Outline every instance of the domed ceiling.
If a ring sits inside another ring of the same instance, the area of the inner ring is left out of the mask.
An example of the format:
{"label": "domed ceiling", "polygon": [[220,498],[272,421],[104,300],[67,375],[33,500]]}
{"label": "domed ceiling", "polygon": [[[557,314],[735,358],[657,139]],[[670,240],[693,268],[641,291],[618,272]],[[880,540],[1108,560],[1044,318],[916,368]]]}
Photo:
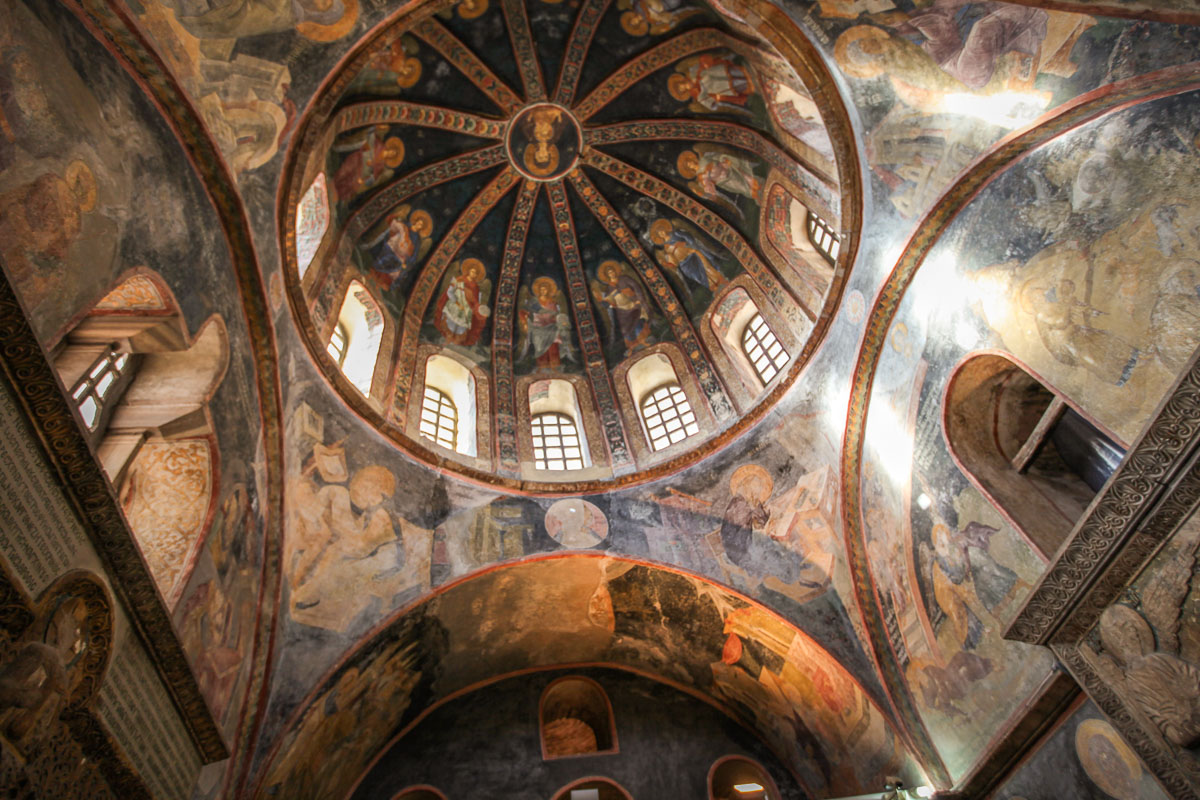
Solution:
{"label": "domed ceiling", "polygon": [[[433,466],[487,483],[545,493],[607,488],[664,475],[712,453],[763,416],[801,372],[837,300],[853,238],[843,232],[836,152],[813,94],[775,50],[730,16],[681,0],[622,0],[586,3],[538,0],[472,0],[428,5],[396,18],[367,38],[328,80],[305,115],[285,180],[281,234],[288,263],[289,295],[311,354],[348,404],[407,452]],[[559,394],[551,380],[569,383],[584,441],[583,469],[538,470],[528,436],[531,406]],[[456,406],[479,422],[448,447],[419,432],[432,355],[454,362],[463,386]],[[675,379],[696,416],[695,434],[655,450],[637,408],[649,391]],[[371,359],[356,381],[329,346],[348,294],[362,304]],[[763,382],[740,347],[739,332],[755,308],[784,348],[780,372]],[[807,231],[817,218],[841,239],[841,259],[815,249]]]}

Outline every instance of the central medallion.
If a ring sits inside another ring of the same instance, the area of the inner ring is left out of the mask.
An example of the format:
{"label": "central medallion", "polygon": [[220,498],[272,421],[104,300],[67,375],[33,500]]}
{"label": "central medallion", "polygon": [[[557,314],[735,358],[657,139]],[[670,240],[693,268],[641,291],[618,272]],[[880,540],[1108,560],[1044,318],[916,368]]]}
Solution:
{"label": "central medallion", "polygon": [[512,120],[508,128],[507,141],[508,155],[511,162],[523,175],[533,180],[546,181],[558,179],[575,167],[582,145],[580,125],[566,108],[552,103],[541,103],[524,108]]}

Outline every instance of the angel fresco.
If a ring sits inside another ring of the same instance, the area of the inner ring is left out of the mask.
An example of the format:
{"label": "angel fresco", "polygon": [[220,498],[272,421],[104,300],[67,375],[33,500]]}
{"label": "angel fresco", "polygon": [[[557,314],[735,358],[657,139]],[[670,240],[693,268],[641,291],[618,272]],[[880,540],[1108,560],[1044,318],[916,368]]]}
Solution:
{"label": "angel fresco", "polygon": [[418,49],[417,41],[408,35],[395,38],[388,46],[371,53],[363,70],[356,79],[356,83],[361,81],[382,84],[388,87],[397,86],[403,89],[416,85],[422,75],[422,64],[416,56]]}
{"label": "angel fresco", "polygon": [[718,257],[701,239],[697,233],[680,220],[673,222],[663,217],[652,222],[649,231],[650,240],[656,247],[655,255],[662,266],[677,278],[690,296],[692,292],[684,278],[716,295],[729,281],[715,265]]}
{"label": "angel fresco", "polygon": [[592,293],[598,305],[607,311],[608,330],[614,337],[618,333],[623,338],[626,356],[651,343],[649,303],[640,283],[628,266],[616,261],[609,260],[601,263],[597,271],[598,280],[591,282]]}
{"label": "angel fresco", "polygon": [[387,136],[389,128],[385,126],[376,126],[368,129],[365,134],[354,136],[332,147],[335,152],[348,154],[334,174],[333,183],[338,200],[347,202],[360,193],[373,187],[389,178],[404,159],[406,146],[398,136]]}
{"label": "angel fresco", "polygon": [[668,79],[668,89],[676,100],[689,103],[689,109],[699,113],[732,112],[752,114],[746,105],[755,92],[754,84],[747,69],[735,61],[732,53],[715,52],[687,58],[681,61]]}
{"label": "angel fresco", "polygon": [[[302,35],[318,41],[332,41],[348,33],[358,19],[359,5],[358,0],[292,0],[282,3],[272,0],[210,0],[204,3],[194,3],[187,0],[164,0],[164,4],[174,10],[179,23],[187,32],[200,39],[232,39],[263,34],[280,33],[293,29]],[[189,13],[200,9],[205,9],[197,13]]]}
{"label": "angel fresco", "polygon": [[451,265],[442,281],[435,310],[435,326],[448,343],[471,347],[477,343],[491,313],[489,303],[492,286],[483,264],[479,259],[468,258]]}
{"label": "angel fresco", "polygon": [[737,154],[726,148],[710,144],[696,144],[693,148],[682,152],[677,159],[677,169],[681,177],[689,180],[688,188],[696,195],[717,202],[742,215],[737,203],[737,196],[749,199],[756,205],[760,203],[762,183],[754,171],[755,163],[750,158]]}
{"label": "angel fresco", "polygon": [[84,215],[95,209],[97,202],[97,182],[90,168],[81,159],[70,163],[62,176],[50,171],[0,196],[0,252],[18,282],[34,278],[34,285],[41,285],[36,278],[41,268],[53,268],[65,257],[81,231]]}
{"label": "angel fresco", "polygon": [[430,214],[422,209],[413,210],[409,205],[405,205],[389,216],[386,226],[378,236],[367,242],[366,246],[372,257],[372,271],[378,285],[385,290],[390,289],[395,281],[406,276],[428,253],[432,245],[433,222]]}
{"label": "angel fresco", "polygon": [[518,300],[518,317],[521,341],[518,351],[520,360],[531,356],[535,360],[538,368],[557,369],[563,360],[576,361],[571,341],[571,324],[568,305],[563,294],[555,280],[546,276],[535,278],[528,287],[522,287]]}
{"label": "angel fresco", "polygon": [[702,9],[688,6],[687,0],[618,0],[618,8],[624,10],[620,20],[622,28],[631,36],[658,35],[671,31],[682,21],[697,14],[703,13]]}

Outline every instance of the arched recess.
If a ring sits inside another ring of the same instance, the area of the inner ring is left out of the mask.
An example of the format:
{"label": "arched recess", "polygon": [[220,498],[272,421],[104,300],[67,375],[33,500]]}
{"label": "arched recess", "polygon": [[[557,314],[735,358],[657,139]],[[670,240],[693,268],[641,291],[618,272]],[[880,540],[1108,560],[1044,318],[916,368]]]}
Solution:
{"label": "arched recess", "polygon": [[[424,599],[388,618],[332,668],[296,707],[267,757],[254,798],[344,796],[393,737],[435,705],[473,687],[526,671],[555,667],[605,666],[633,671],[689,693],[721,710],[757,734],[812,795],[850,796],[879,786],[891,774],[917,785],[925,778],[874,699],[830,653],[779,616],[747,598],[698,576],[653,564],[593,552],[541,557],[495,567],[443,586]],[[320,757],[329,746],[322,731],[353,730],[356,735],[340,743],[338,760]]]}
{"label": "arched recess", "polygon": [[551,800],[633,800],[632,796],[621,785],[610,779],[601,777],[587,777],[569,783],[556,793]]}
{"label": "arched recess", "polygon": [[606,693],[595,681],[577,675],[553,681],[544,691],[539,703],[539,729],[543,758],[547,759],[619,752],[613,709]]}
{"label": "arched recess", "polygon": [[710,768],[708,778],[709,800],[780,800],[781,795],[770,775],[762,765],[752,759],[742,756],[730,755],[717,760]]}
{"label": "arched recess", "polygon": [[[162,596],[173,605],[186,581],[187,570],[211,514],[216,487],[217,453],[208,403],[223,378],[229,361],[228,335],[222,317],[214,314],[191,338],[172,294],[156,274],[141,268],[124,277],[87,311],[64,336],[53,360],[56,371],[77,408],[100,461],[114,486],[126,517]],[[104,368],[120,365],[119,373]]]}
{"label": "arched recess", "polygon": [[446,796],[440,791],[433,786],[425,785],[420,785],[407,788],[398,793],[392,800],[447,800]]}
{"label": "arched recess", "polygon": [[948,383],[944,406],[944,431],[950,452],[969,479],[1047,558],[1053,555],[1123,456],[1125,450],[1088,420],[1072,401],[1005,354],[974,354],[958,365]]}
{"label": "arched recess", "polygon": [[[899,318],[913,282],[924,277],[940,284],[941,290],[924,293],[932,302],[950,306],[972,306],[984,313],[1015,308],[1030,314],[1021,304],[1040,299],[1052,302],[1056,294],[1050,290],[1061,287],[1063,301],[1083,301],[1070,295],[1080,288],[1068,282],[1044,287],[1042,298],[1023,290],[1019,282],[1008,290],[1002,281],[975,281],[973,285],[957,278],[958,263],[953,253],[936,253],[936,249],[951,238],[946,235],[954,222],[996,182],[1004,179],[1013,167],[1037,158],[1039,149],[1055,144],[1055,140],[1090,124],[1103,124],[1125,111],[1132,111],[1200,88],[1190,67],[1167,69],[1119,82],[1062,104],[1033,125],[1015,131],[991,149],[977,158],[941,196],[915,227],[922,232],[908,241],[885,279],[866,318],[865,329],[850,386],[841,465],[841,482],[844,490],[843,515],[849,559],[868,642],[893,697],[897,715],[909,733],[932,779],[941,787],[955,784],[950,771],[931,735],[943,734],[942,742],[965,739],[961,730],[927,725],[922,712],[921,688],[909,679],[904,648],[888,629],[897,621],[887,606],[886,575],[881,576],[879,565],[886,557],[887,547],[872,547],[865,516],[876,492],[870,482],[875,463],[867,470],[872,419],[878,431],[885,431],[896,417],[888,414],[890,398],[879,386],[885,381],[902,382],[895,374],[889,376],[880,369],[885,359],[904,349],[905,340],[892,336],[904,321]],[[985,335],[1001,338],[984,324],[962,326],[943,339],[942,367],[956,362],[958,353],[977,345]],[[915,463],[911,431],[890,438],[897,445],[899,472],[905,472]],[[1123,367],[1128,363],[1128,352],[1124,359],[1110,358],[1110,385],[1120,388],[1126,379]],[[1000,704],[989,698],[988,713],[1011,706],[1015,715],[1027,694],[1002,696]],[[1024,664],[1053,659],[1044,651],[1014,650],[1009,656]],[[1086,342],[1091,333],[1075,318],[1059,329],[1062,343],[1070,337],[1069,326]],[[1011,327],[1012,338],[1045,336],[1035,323]],[[967,614],[960,614],[959,628],[974,638],[978,627]],[[936,499],[922,498],[915,488],[911,499],[915,507],[937,509]],[[1011,270],[1012,263],[996,263],[983,278],[996,278]],[[907,506],[907,495],[900,500],[911,518],[890,523],[893,529],[903,527],[916,517]],[[1152,409],[1159,396],[1139,396],[1143,409]],[[1089,259],[1088,250],[1072,239],[1069,248]],[[908,574],[901,589],[918,586],[916,574]],[[1053,318],[1046,314],[1041,321],[1053,338]],[[969,715],[966,724],[977,725],[987,714]],[[1129,221],[1147,221],[1150,213],[1131,214]],[[956,293],[958,305],[943,302],[948,291]],[[955,772],[960,775],[972,765],[958,761]],[[1051,352],[1056,369],[1069,365]],[[959,674],[969,674],[970,666],[959,662]],[[964,536],[955,545],[961,548],[972,546]],[[1080,307],[1075,314],[1091,316],[1087,307]],[[1122,152],[1123,164],[1131,164],[1129,153]],[[1109,428],[1120,434],[1118,426],[1103,420]],[[1059,390],[1068,390],[1060,380],[1053,381]],[[925,421],[938,419],[936,414],[920,417]],[[1047,258],[1039,263],[1054,265],[1054,259]],[[997,637],[1004,629],[992,624]],[[1121,245],[1128,245],[1129,239],[1117,237]],[[923,354],[914,350],[915,364]],[[1152,252],[1152,240],[1142,250]],[[1012,201],[1010,197],[1003,202],[1008,209]],[[1132,150],[1133,141],[1122,145]],[[1162,196],[1150,191],[1150,198]],[[1089,374],[1087,367],[1077,372]],[[1095,383],[1095,373],[1087,379]],[[898,389],[892,384],[892,397]],[[944,594],[950,600],[952,591]]]}

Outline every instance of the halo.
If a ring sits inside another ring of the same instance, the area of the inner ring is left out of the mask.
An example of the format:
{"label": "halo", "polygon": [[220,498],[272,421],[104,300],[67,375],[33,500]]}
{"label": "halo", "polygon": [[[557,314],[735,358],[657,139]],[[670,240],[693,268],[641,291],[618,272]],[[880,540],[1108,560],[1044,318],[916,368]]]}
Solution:
{"label": "halo", "polygon": [[694,178],[698,175],[699,158],[694,150],[689,149],[683,151],[678,157],[676,164],[680,176],[689,180]]}
{"label": "halo", "polygon": [[95,207],[98,193],[95,179],[93,173],[85,162],[77,159],[69,164],[65,173],[65,181],[76,198],[78,203],[80,212],[87,213]]}
{"label": "halo", "polygon": [[600,264],[597,270],[597,274],[603,281],[606,271],[611,270],[616,271],[619,276],[622,271],[621,265],[616,260],[606,260]]}
{"label": "halo", "polygon": [[766,489],[763,497],[757,498],[758,502],[764,502],[770,495],[774,488],[773,480],[765,469],[755,464],[746,464],[737,468],[730,477],[729,486],[732,494],[742,495],[742,489],[753,481],[759,481],[766,485]]}
{"label": "halo", "polygon": [[620,18],[620,23],[625,32],[633,36],[644,36],[648,31],[649,27],[648,23],[644,17],[634,11],[630,10],[623,13]]}
{"label": "halo", "polygon": [[333,42],[347,35],[358,20],[359,6],[358,0],[342,0],[344,4],[344,12],[342,17],[335,22],[327,25],[309,22],[303,22],[296,25],[297,33],[312,41],[325,42]]}
{"label": "halo", "polygon": [[409,56],[400,61],[402,69],[397,71],[396,83],[401,88],[410,88],[418,82],[422,73],[422,66],[420,60],[413,56]]}
{"label": "halo", "polygon": [[472,269],[477,268],[486,275],[486,271],[482,261],[477,258],[465,258],[460,265],[460,274],[465,274]]}
{"label": "halo", "polygon": [[405,155],[405,147],[403,141],[398,137],[393,136],[385,140],[384,145],[385,149],[393,149],[397,155],[385,158],[385,163],[388,167],[393,168],[398,167],[403,160]]}
{"label": "halo", "polygon": [[536,144],[531,143],[526,145],[523,155],[524,167],[531,174],[538,177],[545,177],[554,173],[558,168],[560,158],[558,148],[554,145],[548,145],[550,156],[548,163],[543,166],[539,166],[535,158],[537,148]]}
{"label": "halo", "polygon": [[473,19],[478,17],[485,13],[489,6],[488,0],[462,0],[457,5],[457,9],[459,16],[463,19]]}
{"label": "halo", "polygon": [[875,78],[883,72],[884,67],[877,58],[865,63],[856,58],[852,53],[852,48],[864,39],[874,39],[890,43],[890,35],[884,29],[871,25],[859,25],[846,30],[837,40],[834,51],[835,60],[848,75],[863,79]]}
{"label": "halo", "polygon": [[553,279],[547,276],[542,276],[537,278],[532,282],[531,287],[536,297],[539,286],[549,284],[557,294],[558,289],[558,285]]}
{"label": "halo", "polygon": [[679,73],[674,73],[668,79],[668,88],[670,93],[675,99],[684,102],[692,100],[692,80],[686,75]]}
{"label": "halo", "polygon": [[416,210],[408,217],[408,225],[410,229],[416,231],[420,228],[424,229],[426,235],[432,234],[433,225],[431,216],[426,210]]}
{"label": "halo", "polygon": [[[1127,797],[1128,788],[1135,788],[1142,776],[1142,768],[1133,752],[1108,723],[1100,719],[1089,719],[1080,724],[1075,736],[1076,753],[1088,777],[1102,790],[1113,797]],[[1098,739],[1104,739],[1111,747],[1118,758],[1099,761],[1093,757],[1091,744]]]}
{"label": "halo", "polygon": [[665,218],[661,218],[654,221],[651,225],[649,230],[649,234],[652,241],[660,231],[669,236],[674,230],[673,224]]}

